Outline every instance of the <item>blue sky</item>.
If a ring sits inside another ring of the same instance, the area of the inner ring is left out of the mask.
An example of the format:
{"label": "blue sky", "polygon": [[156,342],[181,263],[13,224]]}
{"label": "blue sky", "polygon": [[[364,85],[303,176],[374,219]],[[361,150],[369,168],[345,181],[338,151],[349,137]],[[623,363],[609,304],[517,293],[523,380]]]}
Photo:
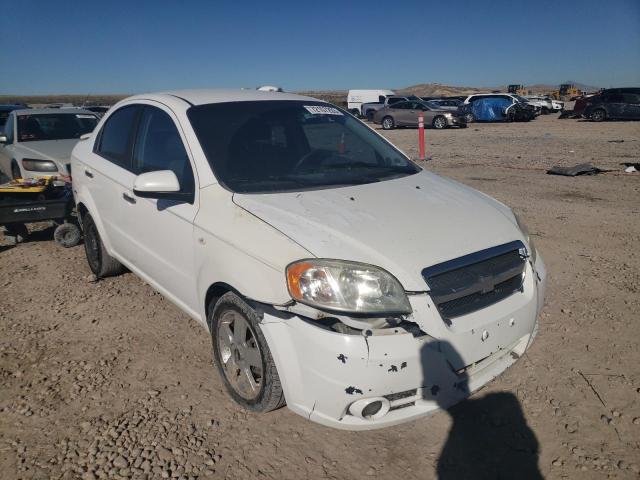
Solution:
{"label": "blue sky", "polygon": [[289,90],[405,87],[417,83],[437,82],[454,85],[495,86],[511,83],[558,83],[567,79],[598,86],[640,86],[640,0],[445,1],[431,0],[383,2],[371,1],[173,1],[2,0],[0,22],[0,94],[101,93],[129,93],[180,88],[219,87],[248,87],[273,83]]}

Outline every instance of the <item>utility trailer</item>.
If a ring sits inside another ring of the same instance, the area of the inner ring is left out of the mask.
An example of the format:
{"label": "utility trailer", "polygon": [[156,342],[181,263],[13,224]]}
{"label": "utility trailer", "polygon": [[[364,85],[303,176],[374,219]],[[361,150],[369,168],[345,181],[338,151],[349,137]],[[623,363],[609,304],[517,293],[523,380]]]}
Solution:
{"label": "utility trailer", "polygon": [[4,235],[7,242],[14,245],[25,240],[28,235],[27,223],[50,221],[57,225],[54,231],[54,241],[64,247],[71,247],[79,244],[81,233],[76,221],[74,202],[70,183],[56,180],[55,178],[46,177],[38,179],[17,179],[0,186],[0,227],[4,227]]}

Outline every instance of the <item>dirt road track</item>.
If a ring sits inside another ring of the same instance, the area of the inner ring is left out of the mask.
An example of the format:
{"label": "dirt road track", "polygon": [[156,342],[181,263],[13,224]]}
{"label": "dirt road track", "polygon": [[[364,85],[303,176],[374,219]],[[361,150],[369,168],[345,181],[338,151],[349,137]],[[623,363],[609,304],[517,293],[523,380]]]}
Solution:
{"label": "dirt road track", "polygon": [[[477,468],[478,478],[513,478],[514,459],[538,469],[546,478],[638,478],[640,470],[640,339],[638,290],[640,283],[640,174],[621,174],[623,162],[640,162],[640,122],[615,122],[600,124],[546,117],[528,124],[474,125],[465,130],[427,131],[429,161],[424,167],[472,186],[510,205],[526,219],[549,269],[548,299],[537,340],[524,358],[498,380],[455,409],[413,423],[378,431],[358,433],[336,431],[314,424],[284,409],[265,415],[247,414],[228,399],[211,363],[210,341],[205,331],[131,273],[94,283],[87,281],[88,270],[81,245],[65,251],[49,241],[51,230],[36,232],[29,243],[0,251],[0,478],[262,478],[285,479],[318,478],[434,478],[438,469],[444,478],[455,478],[461,470],[460,458],[441,454],[444,444],[465,449],[465,468]],[[592,177],[568,178],[547,176],[543,170],[553,165],[571,165],[585,161],[617,172]],[[417,155],[416,130],[395,130],[384,134],[412,156]]]}

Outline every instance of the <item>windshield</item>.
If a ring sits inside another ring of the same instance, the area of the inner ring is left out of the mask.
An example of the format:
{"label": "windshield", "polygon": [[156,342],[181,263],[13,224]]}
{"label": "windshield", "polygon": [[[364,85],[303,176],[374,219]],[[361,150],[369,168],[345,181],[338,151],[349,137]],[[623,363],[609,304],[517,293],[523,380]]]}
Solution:
{"label": "windshield", "polygon": [[219,181],[234,192],[255,193],[294,191],[370,183],[418,173],[420,169],[397,150],[362,123],[329,104],[310,101],[248,101],[202,105],[189,108],[188,115],[197,136],[211,166]]}
{"label": "windshield", "polygon": [[44,114],[19,115],[17,118],[17,134],[19,142],[47,140],[77,139],[84,134],[92,132],[96,125],[98,120],[96,116],[92,114],[72,113],[48,113]]}

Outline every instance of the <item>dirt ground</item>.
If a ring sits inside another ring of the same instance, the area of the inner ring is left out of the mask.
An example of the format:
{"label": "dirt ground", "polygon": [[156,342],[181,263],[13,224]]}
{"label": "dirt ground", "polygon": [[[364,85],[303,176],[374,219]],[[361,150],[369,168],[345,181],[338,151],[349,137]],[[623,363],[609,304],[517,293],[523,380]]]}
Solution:
{"label": "dirt ground", "polygon": [[[549,269],[548,297],[536,342],[522,359],[497,380],[455,408],[415,422],[383,430],[356,433],[333,430],[307,421],[284,408],[265,415],[247,414],[230,401],[212,365],[209,334],[131,273],[91,283],[82,245],[64,250],[50,241],[51,229],[35,232],[29,241],[14,248],[0,246],[0,478],[224,478],[235,479],[368,478],[399,479],[459,478],[472,471],[470,478],[515,478],[518,465],[530,465],[528,477],[535,478],[537,468],[545,478],[640,478],[640,329],[638,325],[640,273],[640,173],[623,174],[623,162],[640,162],[640,122],[591,123],[548,116],[524,124],[474,124],[465,130],[427,131],[428,169],[481,190],[512,207],[526,219]],[[571,165],[587,161],[612,172],[590,177],[570,178],[544,175],[550,165]],[[414,158],[417,154],[417,131],[406,129],[384,133]]]}

